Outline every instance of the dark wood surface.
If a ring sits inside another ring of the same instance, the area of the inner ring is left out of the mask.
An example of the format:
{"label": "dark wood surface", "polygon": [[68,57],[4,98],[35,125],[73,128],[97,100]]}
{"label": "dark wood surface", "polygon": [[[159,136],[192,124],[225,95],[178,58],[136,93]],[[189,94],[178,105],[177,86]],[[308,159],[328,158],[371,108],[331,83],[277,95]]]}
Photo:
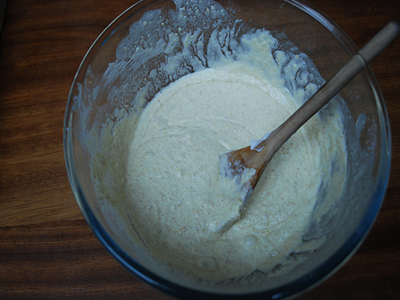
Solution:
{"label": "dark wood surface", "polygon": [[[75,0],[62,1],[50,0],[9,0],[0,42],[0,299],[81,299],[168,299],[169,297],[138,280],[119,265],[98,242],[84,220],[74,199],[67,177],[63,153],[63,119],[68,93],[76,71],[84,55],[94,40],[108,24],[135,1]],[[393,138],[391,177],[385,201],[373,228],[364,243],[346,265],[326,281],[298,298],[301,299],[400,299],[400,95],[400,38],[371,65],[383,93],[389,113]],[[310,0],[311,4],[317,7],[341,27],[360,48],[381,28],[392,19],[400,21],[400,0]]]}

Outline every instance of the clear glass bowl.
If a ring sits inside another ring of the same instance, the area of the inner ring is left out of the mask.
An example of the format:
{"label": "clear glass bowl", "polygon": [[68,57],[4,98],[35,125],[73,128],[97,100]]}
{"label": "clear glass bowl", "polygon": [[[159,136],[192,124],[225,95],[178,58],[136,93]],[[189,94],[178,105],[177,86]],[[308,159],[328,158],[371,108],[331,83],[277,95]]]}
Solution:
{"label": "clear glass bowl", "polygon": [[[118,214],[110,208],[100,204],[96,195],[91,174],[91,159],[96,143],[96,138],[87,139],[87,131],[97,130],[114,115],[116,109],[140,113],[145,103],[134,103],[124,96],[114,92],[124,86],[126,78],[134,73],[139,79],[131,89],[137,92],[147,83],[146,70],[152,70],[162,58],[162,54],[149,52],[140,60],[129,59],[129,49],[121,55],[121,43],[135,27],[146,12],[159,9],[163,17],[162,26],[172,26],[168,14],[168,9],[172,11],[176,9],[173,1],[139,1],[127,10],[108,26],[93,44],[80,65],[71,88],[66,109],[64,129],[64,147],[67,170],[73,191],[82,213],[95,234],[108,251],[127,269],[146,282],[163,291],[182,298],[199,299],[243,298],[250,299],[280,299],[297,294],[310,288],[330,275],[351,256],[366,236],[378,213],[388,183],[391,149],[390,129],[388,118],[382,95],[369,66],[360,74],[340,93],[349,114],[345,120],[348,155],[348,179],[346,191],[333,213],[323,213],[323,199],[318,200],[309,231],[303,238],[310,239],[324,234],[329,242],[324,244],[315,253],[300,253],[306,260],[284,276],[268,278],[252,286],[236,282],[242,288],[234,290],[224,287],[207,288],[186,283],[180,279],[167,276],[157,268],[143,249],[133,243],[120,222]],[[358,51],[356,47],[343,31],[317,9],[302,1],[262,0],[234,1],[217,1],[214,6],[224,8],[227,18],[239,19],[256,28],[267,28],[281,43],[281,50],[307,54],[323,78],[328,79]],[[186,74],[182,72],[173,77],[152,84],[146,95],[148,102],[163,86]],[[142,33],[131,36],[130,43],[137,46],[150,45],[152,41]],[[185,29],[195,31],[198,26],[194,23]],[[141,44],[140,39],[148,41]],[[148,30],[155,30],[150,25]]]}

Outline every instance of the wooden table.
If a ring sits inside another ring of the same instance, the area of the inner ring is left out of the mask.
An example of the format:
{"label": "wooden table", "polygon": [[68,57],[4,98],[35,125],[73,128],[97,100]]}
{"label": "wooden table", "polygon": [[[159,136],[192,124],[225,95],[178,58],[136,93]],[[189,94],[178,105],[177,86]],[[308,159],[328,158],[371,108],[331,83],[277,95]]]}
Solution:
{"label": "wooden table", "polygon": [[[84,220],[74,199],[67,177],[63,153],[63,120],[67,97],[75,73],[85,53],[95,39],[108,24],[135,1],[78,0],[58,1],[13,0],[8,3],[0,44],[0,299],[66,299],[168,299],[169,297],[141,282],[119,265],[98,242]],[[302,299],[400,299],[400,96],[400,38],[371,65],[383,93],[390,116],[393,142],[393,152],[390,183],[384,203],[376,223],[363,245],[349,262],[328,280],[299,298]],[[349,36],[360,47],[387,22],[393,19],[400,21],[400,0],[311,0],[310,2],[334,20]]]}

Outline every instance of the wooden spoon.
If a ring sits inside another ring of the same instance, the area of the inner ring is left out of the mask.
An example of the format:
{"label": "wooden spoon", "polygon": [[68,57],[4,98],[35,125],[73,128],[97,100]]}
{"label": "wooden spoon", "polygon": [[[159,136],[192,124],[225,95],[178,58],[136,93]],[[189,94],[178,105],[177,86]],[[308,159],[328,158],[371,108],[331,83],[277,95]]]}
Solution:
{"label": "wooden spoon", "polygon": [[234,180],[237,188],[241,195],[239,201],[235,201],[238,205],[239,214],[237,219],[229,220],[220,228],[220,231],[224,231],[230,227],[240,216],[247,203],[251,193],[254,189],[265,169],[274,155],[289,138],[305,123],[326,104],[369,63],[375,59],[398,35],[400,31],[400,27],[398,23],[393,21],[387,25],[356,55],[338,72],[327,82],[320,89],[280,126],[270,134],[265,136],[254,148],[250,146],[237,150],[226,153],[220,156],[220,168],[221,174],[230,180]]}

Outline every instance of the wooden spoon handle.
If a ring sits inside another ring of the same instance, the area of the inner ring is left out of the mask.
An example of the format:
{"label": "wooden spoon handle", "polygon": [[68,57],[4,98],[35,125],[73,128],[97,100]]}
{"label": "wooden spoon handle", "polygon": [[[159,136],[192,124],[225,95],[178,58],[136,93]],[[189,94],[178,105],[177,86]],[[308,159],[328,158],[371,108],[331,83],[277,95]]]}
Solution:
{"label": "wooden spoon handle", "polygon": [[326,104],[370,62],[374,60],[400,33],[400,27],[397,22],[393,21],[387,25],[369,42],[338,72],[327,82],[307,101],[263,142],[274,153],[306,122]]}

